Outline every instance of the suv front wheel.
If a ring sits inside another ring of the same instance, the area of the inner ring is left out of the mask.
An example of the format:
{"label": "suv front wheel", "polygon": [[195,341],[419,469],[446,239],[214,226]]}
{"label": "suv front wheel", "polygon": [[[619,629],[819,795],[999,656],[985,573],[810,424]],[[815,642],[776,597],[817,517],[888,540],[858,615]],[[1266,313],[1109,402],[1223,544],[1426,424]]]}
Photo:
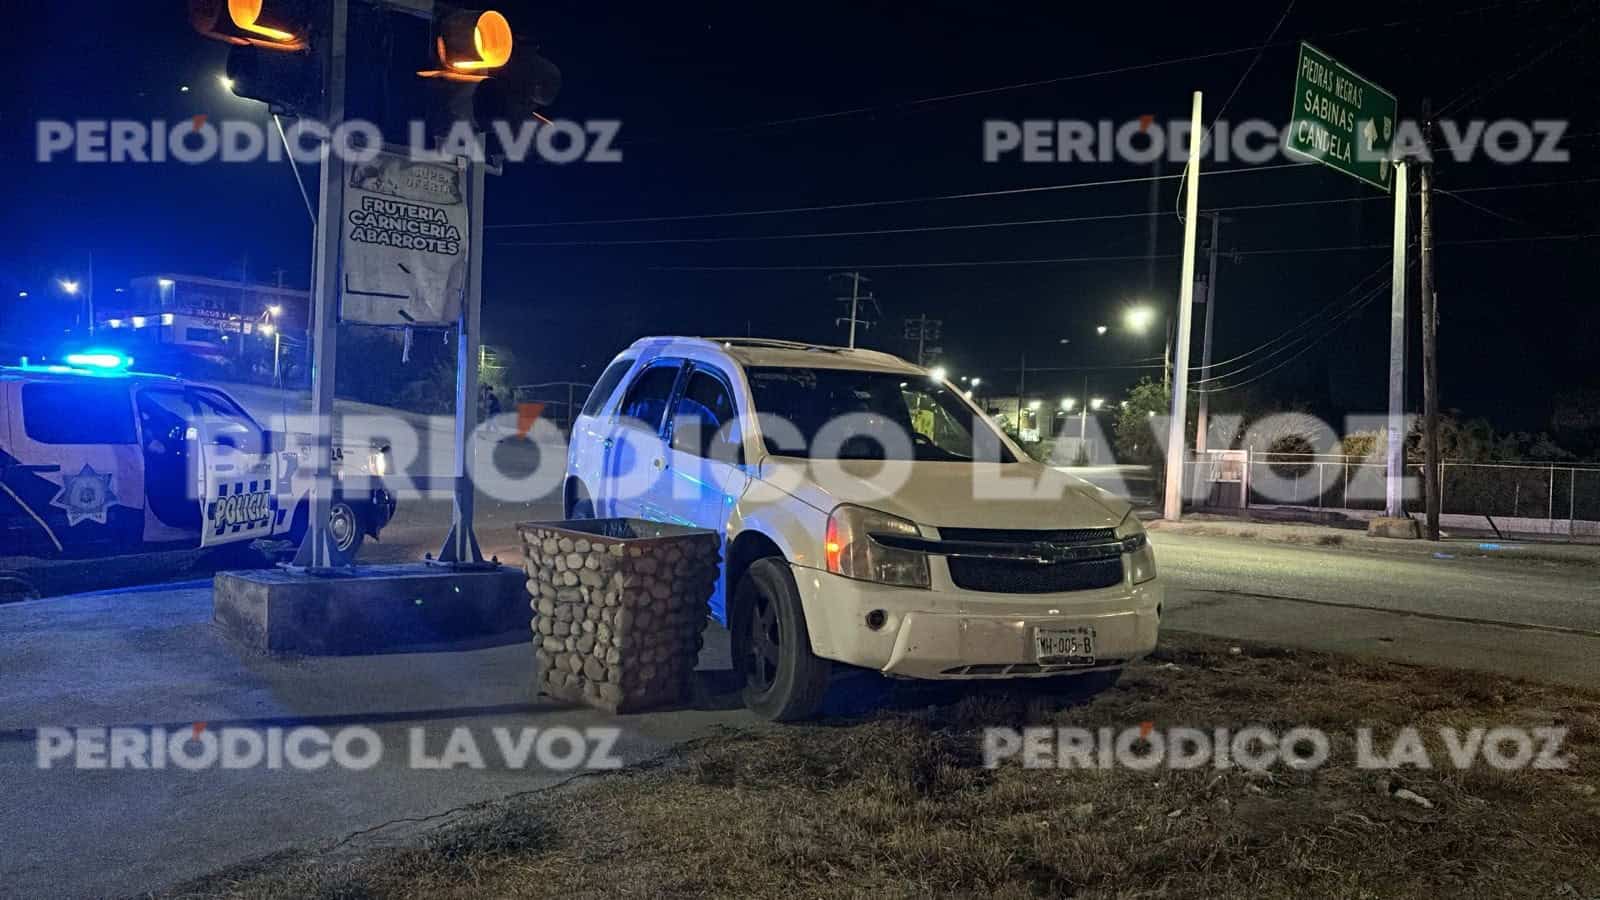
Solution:
{"label": "suv front wheel", "polygon": [[812,717],[820,707],[831,675],[829,663],[812,654],[797,586],[788,565],[782,559],[766,558],[753,563],[736,588],[730,619],[731,645],[735,668],[743,680],[742,697],[747,706],[762,717],[776,721],[793,721]]}

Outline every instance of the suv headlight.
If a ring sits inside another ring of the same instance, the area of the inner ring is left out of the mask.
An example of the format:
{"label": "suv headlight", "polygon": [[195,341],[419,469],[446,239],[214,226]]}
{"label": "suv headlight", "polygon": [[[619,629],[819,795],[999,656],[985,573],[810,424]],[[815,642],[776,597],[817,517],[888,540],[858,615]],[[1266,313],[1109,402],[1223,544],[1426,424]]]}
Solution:
{"label": "suv headlight", "polygon": [[871,540],[871,533],[921,536],[920,529],[913,522],[863,507],[840,505],[830,515],[826,526],[825,549],[826,568],[829,572],[853,579],[897,586],[928,588],[931,582],[927,555],[921,552],[887,547]]}
{"label": "suv headlight", "polygon": [[1129,555],[1128,566],[1132,576],[1132,583],[1136,585],[1152,580],[1158,576],[1153,549],[1150,545],[1144,528],[1135,515],[1131,511],[1116,530],[1116,536],[1123,546],[1123,552]]}

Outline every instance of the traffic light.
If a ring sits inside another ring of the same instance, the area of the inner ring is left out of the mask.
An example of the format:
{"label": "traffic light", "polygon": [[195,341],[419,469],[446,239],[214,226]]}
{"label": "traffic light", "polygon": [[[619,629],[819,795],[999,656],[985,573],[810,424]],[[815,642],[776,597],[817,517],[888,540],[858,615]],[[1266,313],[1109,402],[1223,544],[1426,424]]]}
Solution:
{"label": "traffic light", "polygon": [[434,18],[431,66],[416,73],[428,81],[428,126],[435,136],[447,133],[457,122],[469,122],[475,130],[488,131],[494,121],[505,121],[514,126],[536,117],[538,109],[553,103],[562,83],[559,68],[533,50],[526,38],[517,38],[507,17],[497,10],[462,9],[438,3]]}
{"label": "traffic light", "polygon": [[306,47],[308,18],[306,4],[303,0],[190,0],[189,7],[191,23],[203,36],[241,46],[257,46],[282,52],[300,51]]}
{"label": "traffic light", "polygon": [[205,37],[232,44],[225,67],[234,95],[264,102],[276,109],[298,115],[317,117],[322,113],[322,65],[315,53],[320,23],[312,0],[189,0],[190,23]]}

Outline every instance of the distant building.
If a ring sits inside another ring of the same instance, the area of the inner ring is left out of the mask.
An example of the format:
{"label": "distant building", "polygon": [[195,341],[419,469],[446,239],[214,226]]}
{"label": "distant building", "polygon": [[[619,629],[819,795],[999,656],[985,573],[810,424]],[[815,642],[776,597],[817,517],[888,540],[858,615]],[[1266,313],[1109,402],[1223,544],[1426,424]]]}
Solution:
{"label": "distant building", "polygon": [[309,313],[310,292],[283,287],[186,275],[161,273],[132,280],[128,289],[96,303],[96,328],[125,333],[125,341],[158,345],[204,357],[231,360],[252,353],[251,339],[271,341],[277,337],[303,345]]}

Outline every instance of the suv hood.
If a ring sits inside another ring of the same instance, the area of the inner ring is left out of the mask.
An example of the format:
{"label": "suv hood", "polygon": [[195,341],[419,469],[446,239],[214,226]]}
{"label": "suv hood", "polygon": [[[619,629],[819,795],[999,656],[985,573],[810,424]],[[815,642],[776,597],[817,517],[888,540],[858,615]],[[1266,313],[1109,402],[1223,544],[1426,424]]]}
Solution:
{"label": "suv hood", "polygon": [[[896,463],[904,468],[888,477],[881,461],[850,460],[824,463],[825,473],[813,469],[810,460],[768,456],[761,464],[762,477],[782,487],[798,499],[826,513],[841,503],[850,503],[890,513],[924,526],[1042,530],[1048,529],[1116,527],[1132,509],[1131,504],[1076,477],[1030,461],[1007,464],[931,462]],[[877,483],[889,484],[903,476],[905,483],[888,492]]]}

